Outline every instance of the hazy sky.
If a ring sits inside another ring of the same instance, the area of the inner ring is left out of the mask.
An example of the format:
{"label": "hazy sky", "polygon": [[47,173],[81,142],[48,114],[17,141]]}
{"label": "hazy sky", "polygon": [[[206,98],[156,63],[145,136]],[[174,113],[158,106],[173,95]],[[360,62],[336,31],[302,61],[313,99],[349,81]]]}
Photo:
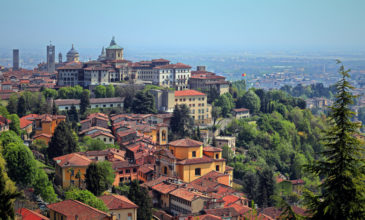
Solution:
{"label": "hazy sky", "polygon": [[241,0],[165,0],[132,0],[128,1],[120,0],[51,0],[0,0],[0,48],[43,48],[51,40],[56,46],[69,48],[73,42],[77,48],[100,48],[110,43],[111,36],[115,36],[118,44],[126,48],[220,48],[234,49],[239,48],[305,49],[332,48],[348,49],[357,48],[365,49],[365,0],[253,0],[249,1]]}

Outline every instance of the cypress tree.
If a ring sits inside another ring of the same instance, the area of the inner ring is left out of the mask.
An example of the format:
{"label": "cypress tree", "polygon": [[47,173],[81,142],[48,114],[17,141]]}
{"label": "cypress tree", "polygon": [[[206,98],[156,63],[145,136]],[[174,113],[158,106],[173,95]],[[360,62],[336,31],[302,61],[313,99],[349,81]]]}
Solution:
{"label": "cypress tree", "polygon": [[323,159],[312,164],[307,167],[311,172],[324,178],[320,186],[322,190],[318,194],[308,191],[306,193],[306,202],[313,219],[331,219],[335,220],[340,219],[364,219],[365,213],[364,160],[363,151],[364,149],[361,143],[356,137],[360,125],[351,121],[354,114],[349,107],[353,102],[354,96],[351,92],[354,88],[348,81],[350,70],[346,70],[339,60],[340,65],[339,71],[341,78],[336,84],[337,93],[333,104],[330,108],[329,121],[330,127],[325,133],[324,141],[325,149],[322,153]]}
{"label": "cypress tree", "polygon": [[140,220],[151,219],[152,217],[152,201],[149,195],[148,194],[148,190],[145,188],[140,186],[138,182],[135,180],[131,182],[129,191],[128,198],[132,201],[137,205],[138,205],[137,215],[137,219]]}
{"label": "cypress tree", "polygon": [[26,102],[23,96],[20,96],[20,97],[18,101],[17,109],[17,113],[19,117],[24,117],[22,116],[26,115]]}
{"label": "cypress tree", "polygon": [[67,122],[61,121],[58,125],[55,130],[54,134],[52,137],[47,150],[48,156],[50,160],[55,157],[64,155],[70,153],[75,152],[77,147],[77,144],[75,139],[70,128],[66,123]]}
{"label": "cypress tree", "polygon": [[80,114],[83,115],[90,106],[90,94],[89,90],[86,90],[86,89],[82,92],[80,100]]}

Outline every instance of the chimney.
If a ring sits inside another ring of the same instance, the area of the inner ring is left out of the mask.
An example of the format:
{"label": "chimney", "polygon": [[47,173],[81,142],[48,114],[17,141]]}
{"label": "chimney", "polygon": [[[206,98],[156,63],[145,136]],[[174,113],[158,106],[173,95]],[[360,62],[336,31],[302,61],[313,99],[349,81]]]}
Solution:
{"label": "chimney", "polygon": [[206,71],[206,67],[204,66],[197,66],[197,71]]}

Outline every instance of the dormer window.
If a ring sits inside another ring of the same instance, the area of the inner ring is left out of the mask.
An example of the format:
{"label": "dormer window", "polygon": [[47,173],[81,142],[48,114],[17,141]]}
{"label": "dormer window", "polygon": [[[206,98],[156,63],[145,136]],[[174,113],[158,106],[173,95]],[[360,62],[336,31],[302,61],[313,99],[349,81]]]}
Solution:
{"label": "dormer window", "polygon": [[216,156],[216,159],[219,159],[219,154],[216,154],[215,158]]}

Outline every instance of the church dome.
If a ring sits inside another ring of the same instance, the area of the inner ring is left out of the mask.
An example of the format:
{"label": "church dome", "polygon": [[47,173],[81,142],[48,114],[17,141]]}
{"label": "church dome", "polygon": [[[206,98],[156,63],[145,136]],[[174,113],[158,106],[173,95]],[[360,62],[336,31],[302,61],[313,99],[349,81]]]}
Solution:
{"label": "church dome", "polygon": [[74,45],[72,43],[72,48],[68,51],[67,55],[76,55],[77,54],[78,55],[79,54],[77,50],[74,49]]}

